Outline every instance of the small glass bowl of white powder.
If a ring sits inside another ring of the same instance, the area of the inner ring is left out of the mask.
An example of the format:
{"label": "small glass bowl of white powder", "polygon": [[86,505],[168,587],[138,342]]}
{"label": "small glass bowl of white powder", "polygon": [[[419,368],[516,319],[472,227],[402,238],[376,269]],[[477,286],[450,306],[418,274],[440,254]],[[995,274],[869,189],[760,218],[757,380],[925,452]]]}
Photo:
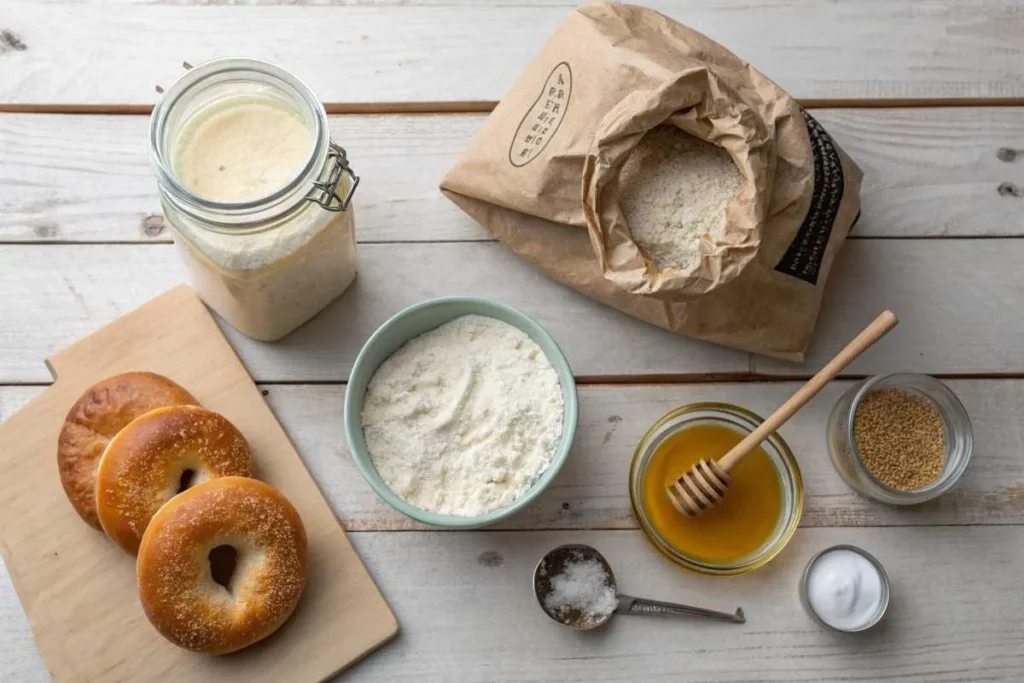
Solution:
{"label": "small glass bowl of white powder", "polygon": [[860,548],[850,545],[837,545],[825,549],[812,557],[803,573],[800,589],[801,600],[810,615],[821,624],[835,631],[853,633],[866,630],[877,624],[883,617],[888,607],[890,588],[888,577],[880,562],[872,555]]}
{"label": "small glass bowl of white powder", "polygon": [[572,372],[555,342],[541,326],[520,311],[492,301],[468,297],[436,299],[409,307],[383,324],[364,345],[353,368],[346,393],[345,422],[349,446],[357,468],[382,500],[408,517],[431,526],[443,528],[476,528],[502,520],[529,505],[554,478],[568,455],[576,429],[577,399]]}

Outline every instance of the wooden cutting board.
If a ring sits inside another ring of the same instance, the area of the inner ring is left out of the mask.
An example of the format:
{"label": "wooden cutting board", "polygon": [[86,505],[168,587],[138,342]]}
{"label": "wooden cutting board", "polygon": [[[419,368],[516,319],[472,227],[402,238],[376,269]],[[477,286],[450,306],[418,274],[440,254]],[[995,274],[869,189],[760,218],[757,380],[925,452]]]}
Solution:
{"label": "wooden cutting board", "polygon": [[[384,643],[397,632],[397,622],[307,469],[247,372],[202,303],[186,285],[163,294],[47,360],[56,382],[0,427],[0,544],[6,565],[29,620],[38,647],[53,677],[60,683],[77,681],[182,683],[220,681],[319,683]],[[274,635],[249,649],[220,658],[180,650],[157,634],[144,616],[136,594],[134,560],[77,516],[59,483],[55,452],[58,433],[69,407],[88,386],[108,376],[131,370],[153,371],[169,377],[189,390],[204,406],[224,414],[242,431],[252,448],[258,476],[282,491],[298,509],[308,533],[309,574],[306,592],[291,619]]]}

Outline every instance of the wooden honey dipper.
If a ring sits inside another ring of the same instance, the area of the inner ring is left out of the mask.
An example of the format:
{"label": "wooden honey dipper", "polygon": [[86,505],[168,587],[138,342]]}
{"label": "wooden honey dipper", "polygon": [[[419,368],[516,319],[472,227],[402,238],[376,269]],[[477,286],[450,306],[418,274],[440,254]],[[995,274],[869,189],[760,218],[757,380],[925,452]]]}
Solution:
{"label": "wooden honey dipper", "polygon": [[684,474],[667,486],[667,493],[674,507],[685,516],[696,516],[718,504],[726,492],[731,480],[729,474],[739,461],[758,446],[797,412],[843,369],[863,352],[898,324],[898,317],[887,309],[882,313],[768,418],[717,461],[703,458]]}

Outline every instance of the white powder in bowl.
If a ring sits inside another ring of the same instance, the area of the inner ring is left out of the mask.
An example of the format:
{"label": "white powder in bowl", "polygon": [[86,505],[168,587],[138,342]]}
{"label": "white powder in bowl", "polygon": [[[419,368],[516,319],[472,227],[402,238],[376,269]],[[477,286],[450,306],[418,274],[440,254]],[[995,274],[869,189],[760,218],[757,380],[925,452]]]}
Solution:
{"label": "white powder in bowl", "polygon": [[710,240],[724,232],[725,212],[740,186],[741,174],[727,152],[713,144],[690,135],[672,125],[661,125],[646,133],[624,164],[620,173],[622,192],[620,203],[634,241],[643,252],[659,268],[674,267],[688,270],[699,261],[701,239]]}
{"label": "white powder in bowl", "polygon": [[477,516],[509,506],[522,496],[551,464],[562,437],[563,395],[557,374],[541,348],[517,327],[489,317],[467,314],[412,339],[382,363],[368,383],[361,417],[366,444],[378,474],[400,498],[426,510],[448,515]]}

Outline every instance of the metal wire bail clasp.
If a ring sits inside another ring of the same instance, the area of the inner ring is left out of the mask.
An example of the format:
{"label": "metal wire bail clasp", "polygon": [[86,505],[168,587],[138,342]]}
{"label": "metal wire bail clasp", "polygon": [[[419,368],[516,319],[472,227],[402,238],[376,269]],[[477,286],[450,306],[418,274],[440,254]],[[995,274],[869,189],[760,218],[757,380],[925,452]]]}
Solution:
{"label": "metal wire bail clasp", "polygon": [[[316,202],[326,210],[334,212],[341,212],[347,210],[360,180],[354,173],[348,163],[346,150],[332,141],[329,144],[328,159],[332,165],[326,180],[313,182],[315,189],[305,199]],[[344,173],[350,177],[351,182],[346,194],[343,198],[337,194],[337,189]]]}

